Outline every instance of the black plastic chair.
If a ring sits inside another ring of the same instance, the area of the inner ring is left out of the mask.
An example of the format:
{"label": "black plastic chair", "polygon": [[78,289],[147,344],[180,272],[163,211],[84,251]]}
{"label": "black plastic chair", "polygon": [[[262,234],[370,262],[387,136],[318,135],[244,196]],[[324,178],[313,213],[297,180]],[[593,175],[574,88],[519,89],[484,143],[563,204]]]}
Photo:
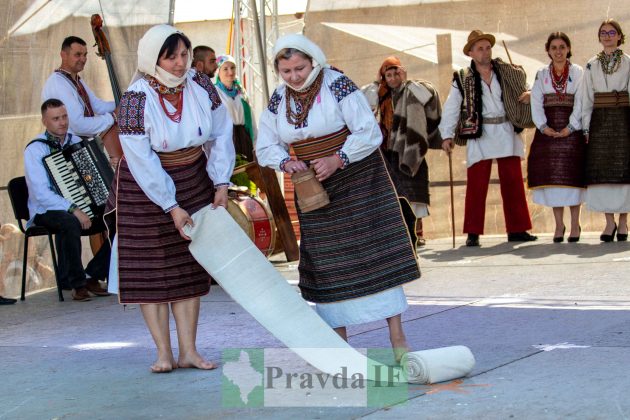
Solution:
{"label": "black plastic chair", "polygon": [[30,217],[27,203],[28,201],[28,189],[25,177],[18,177],[11,180],[8,185],[8,190],[13,209],[14,215],[17,220],[19,228],[25,235],[23,257],[23,264],[21,294],[21,301],[25,300],[28,248],[29,237],[48,236],[58,293],[59,301],[64,301],[61,285],[59,281],[57,259],[53,242],[52,234],[47,228],[39,226],[32,226],[27,229],[24,228],[23,221],[28,221]]}

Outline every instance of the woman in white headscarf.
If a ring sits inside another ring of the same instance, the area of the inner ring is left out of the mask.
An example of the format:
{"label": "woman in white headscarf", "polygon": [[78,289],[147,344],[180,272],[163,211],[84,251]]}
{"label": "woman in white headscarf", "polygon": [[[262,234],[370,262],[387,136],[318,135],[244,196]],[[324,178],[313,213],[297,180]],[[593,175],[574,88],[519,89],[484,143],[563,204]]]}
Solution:
{"label": "woman in white headscarf", "polygon": [[223,103],[227,108],[234,124],[233,129],[233,136],[236,154],[245,156],[246,160],[250,162],[254,161],[253,152],[253,144],[255,137],[255,122],[253,116],[252,110],[249,104],[246,92],[237,77],[235,59],[229,55],[220,55],[216,60],[218,68],[216,77],[214,82]]}
{"label": "woman in white headscarf", "polygon": [[[299,285],[304,299],[315,302],[317,312],[342,338],[347,339],[346,326],[386,319],[397,360],[408,348],[401,322],[401,314],[408,308],[402,285],[420,277],[419,269],[394,188],[379,150],[382,139],[381,131],[364,95],[348,77],[328,65],[321,49],[306,37],[296,34],[279,38],[274,50],[275,68],[284,81],[274,92],[261,118],[256,146],[256,153],[260,164],[291,174],[306,170],[310,164],[329,195],[330,205],[310,212],[298,211],[301,234],[299,271],[300,277]],[[290,159],[289,147],[293,148],[297,158]]]}
{"label": "woman in white headscarf", "polygon": [[[209,77],[199,72],[191,71],[191,43],[185,35],[169,25],[157,25],[147,31],[138,45],[138,68],[133,81],[121,100],[118,122],[124,156],[119,165],[108,204],[108,212],[116,214],[116,234],[110,271],[110,290],[118,293],[120,302],[139,304],[158,351],[157,361],[150,368],[155,372],[167,372],[176,368],[191,367],[211,370],[217,365],[203,359],[197,351],[195,342],[201,296],[209,292],[209,276],[188,251],[188,239],[182,228],[187,224],[193,224],[190,214],[207,205],[227,206],[227,190],[235,159],[232,137],[232,123]],[[179,347],[179,356],[176,362],[172,352],[169,329],[169,305],[176,322]]]}

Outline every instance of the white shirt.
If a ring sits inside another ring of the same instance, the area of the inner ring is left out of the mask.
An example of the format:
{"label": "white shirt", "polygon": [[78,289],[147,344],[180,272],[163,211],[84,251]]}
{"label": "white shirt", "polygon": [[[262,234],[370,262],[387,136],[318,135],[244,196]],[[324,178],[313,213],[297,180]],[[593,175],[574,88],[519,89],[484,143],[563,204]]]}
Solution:
{"label": "white shirt", "polygon": [[[145,79],[139,79],[130,86],[128,91],[141,92],[147,94],[144,109],[144,134],[120,134],[121,143],[129,168],[137,183],[150,200],[165,210],[177,205],[175,196],[176,190],[173,180],[163,168],[156,152],[171,152],[195,146],[203,146],[208,159],[206,170],[214,184],[229,183],[235,163],[235,154],[232,136],[232,122],[224,105],[211,109],[212,104],[206,90],[193,80],[196,71],[192,70],[188,73],[184,90],[182,113],[180,123],[176,123],[168,118],[163,110],[156,92]],[[167,101],[163,101],[170,113],[176,109]]]}
{"label": "white shirt", "polygon": [[[233,99],[217,86],[215,86],[220,96],[221,100],[226,107],[232,120],[234,125],[245,125],[245,117],[244,112],[245,112],[242,101],[243,97],[239,92]],[[252,121],[252,126],[254,133],[254,137],[256,132],[256,127],[255,122],[253,114],[251,117]],[[251,113],[251,107],[250,110]]]}
{"label": "white shirt", "polygon": [[112,101],[104,101],[98,98],[81,79],[79,81],[85,89],[89,97],[91,106],[96,116],[90,117],[84,116],[84,103],[75,87],[69,79],[59,72],[55,71],[49,77],[45,83],[41,96],[42,102],[52,98],[56,98],[63,102],[67,110],[69,119],[69,127],[72,132],[79,136],[91,137],[101,133],[113,125],[114,119],[110,113],[114,111],[116,104]]}
{"label": "white shirt", "polygon": [[[43,163],[43,158],[51,154],[51,149],[47,144],[40,142],[33,142],[27,146],[24,152],[24,160],[25,176],[29,194],[28,201],[28,206],[30,218],[27,223],[27,227],[31,225],[36,214],[43,214],[51,210],[60,210],[64,211],[68,210],[73,203],[57,193]],[[68,133],[66,137],[65,147],[80,142],[81,138]],[[37,136],[38,139],[46,139],[45,133],[42,133]]]}
{"label": "white shirt", "polygon": [[[507,121],[500,124],[482,124],[482,135],[476,139],[468,139],[467,144],[467,168],[482,160],[493,159],[512,156],[524,157],[524,144],[520,135],[515,132],[511,123]],[[455,81],[453,81],[449,95],[443,107],[442,118],[438,128],[443,139],[453,139],[460,117],[460,109],[463,97]],[[496,75],[493,71],[490,86],[482,80],[482,118],[488,118],[501,117],[505,116],[505,109],[501,97],[502,91]]]}
{"label": "white shirt", "polygon": [[[351,132],[341,150],[345,153],[351,164],[368,156],[378,148],[382,141],[381,131],[364,94],[342,73],[325,68],[321,91],[316,98],[306,120],[306,126],[298,128],[288,122],[286,116],[286,105],[285,84],[280,85],[273,94],[270,103],[261,116],[256,148],[256,153],[260,164],[278,170],[282,160],[289,157],[288,149],[290,144],[303,139],[320,137],[341,130],[345,125]],[[336,87],[335,92],[330,88],[334,82]]]}
{"label": "white shirt", "polygon": [[596,56],[590,59],[586,66],[582,86],[582,127],[587,130],[590,128],[591,115],[593,110],[594,96],[595,92],[611,92],[616,91],[621,92],[630,91],[630,56],[624,53],[622,56],[622,60],[618,70],[611,75],[606,75],[603,70]]}
{"label": "white shirt", "polygon": [[[556,94],[552,84],[552,76],[548,65],[538,71],[536,77],[531,93],[531,102],[532,118],[535,125],[539,130],[547,124],[547,119],[544,108],[544,94]],[[581,121],[582,116],[581,101],[581,87],[583,70],[579,65],[571,64],[569,68],[569,79],[567,82],[564,93],[574,95],[574,101],[573,110],[569,119],[569,123],[574,130],[579,130],[582,128]]]}

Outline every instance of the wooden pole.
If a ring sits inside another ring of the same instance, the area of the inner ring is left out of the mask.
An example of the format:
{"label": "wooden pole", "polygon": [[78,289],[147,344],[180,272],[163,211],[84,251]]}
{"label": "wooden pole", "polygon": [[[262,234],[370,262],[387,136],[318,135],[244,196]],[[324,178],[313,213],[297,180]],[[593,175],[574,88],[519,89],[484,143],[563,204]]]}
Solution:
{"label": "wooden pole", "polygon": [[508,49],[506,44],[504,40],[502,40],[502,43],[506,52],[508,59],[511,65],[513,65],[513,60],[512,62],[511,56]]}
{"label": "wooden pole", "polygon": [[439,82],[438,91],[441,98],[446,98],[449,94],[452,81],[453,68],[452,67],[452,54],[451,33],[441,34],[436,35],[436,39]]}
{"label": "wooden pole", "polygon": [[455,224],[454,201],[454,185],[453,180],[452,157],[452,151],[448,151],[449,168],[450,190],[451,209],[452,229],[452,243],[454,249],[455,247]]}

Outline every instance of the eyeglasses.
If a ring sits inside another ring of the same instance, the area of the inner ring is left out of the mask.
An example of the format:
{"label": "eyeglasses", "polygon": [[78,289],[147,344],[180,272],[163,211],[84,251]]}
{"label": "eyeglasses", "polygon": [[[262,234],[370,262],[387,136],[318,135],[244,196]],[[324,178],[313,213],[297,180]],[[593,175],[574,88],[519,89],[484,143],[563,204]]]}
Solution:
{"label": "eyeglasses", "polygon": [[616,30],[612,30],[608,31],[603,30],[599,32],[599,36],[602,37],[606,36],[613,37],[617,35],[617,31]]}

